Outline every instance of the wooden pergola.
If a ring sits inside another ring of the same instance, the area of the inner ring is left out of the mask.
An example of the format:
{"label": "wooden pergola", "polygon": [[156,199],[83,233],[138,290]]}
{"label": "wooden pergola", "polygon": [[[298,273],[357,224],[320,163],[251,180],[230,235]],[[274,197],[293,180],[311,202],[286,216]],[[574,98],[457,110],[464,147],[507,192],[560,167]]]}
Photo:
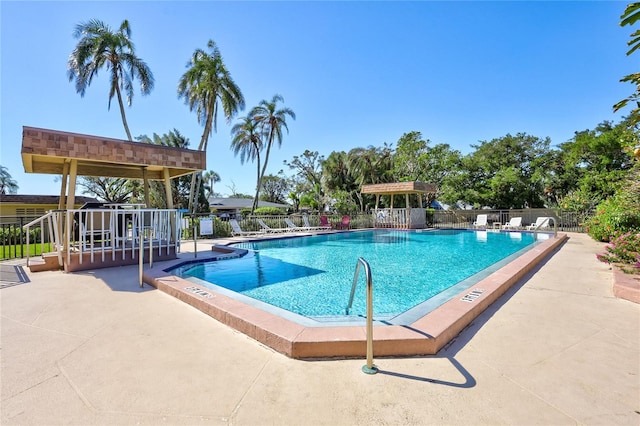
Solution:
{"label": "wooden pergola", "polygon": [[[400,196],[404,195],[405,199],[406,211],[400,221],[400,226],[412,228],[424,227],[425,223],[424,211],[421,209],[411,209],[409,197],[412,194],[420,195],[429,194],[434,194],[438,191],[436,185],[428,183],[412,181],[413,182],[401,182],[363,185],[361,189],[361,194],[375,194],[376,198],[375,212],[377,213],[379,209],[379,201],[381,195],[390,195],[391,199],[389,212],[394,213],[394,197],[398,195]],[[398,222],[391,225],[397,226]]]}
{"label": "wooden pergola", "polygon": [[169,209],[173,209],[173,200],[170,179],[206,169],[206,152],[176,148],[67,132],[24,126],[21,153],[25,172],[31,173],[57,174],[62,176],[59,209],[74,209],[77,176],[105,177],[139,179],[144,181],[145,204],[149,207],[149,180],[163,180]]}

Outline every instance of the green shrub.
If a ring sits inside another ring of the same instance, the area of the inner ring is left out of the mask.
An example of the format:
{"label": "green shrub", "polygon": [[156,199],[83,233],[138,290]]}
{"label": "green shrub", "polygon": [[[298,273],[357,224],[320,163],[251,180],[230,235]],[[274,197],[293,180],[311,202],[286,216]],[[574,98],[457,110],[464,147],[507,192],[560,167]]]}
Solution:
{"label": "green shrub", "polygon": [[[26,231],[17,226],[1,227],[0,230],[0,245],[25,244],[27,240],[27,235]],[[33,228],[29,230],[29,235],[30,243],[35,243],[41,241],[41,228]]]}
{"label": "green shrub", "polygon": [[286,214],[286,212],[280,208],[272,207],[258,207],[254,212],[255,215],[268,216],[274,216]]}
{"label": "green shrub", "polygon": [[628,232],[640,232],[640,211],[632,207],[620,197],[613,196],[599,204],[596,210],[596,214],[590,218],[585,222],[585,226],[589,235],[593,238],[599,241],[609,241],[612,236]]}
{"label": "green shrub", "polygon": [[581,189],[570,193],[558,200],[558,206],[562,211],[579,212],[583,212],[593,210],[601,200],[600,198]]}

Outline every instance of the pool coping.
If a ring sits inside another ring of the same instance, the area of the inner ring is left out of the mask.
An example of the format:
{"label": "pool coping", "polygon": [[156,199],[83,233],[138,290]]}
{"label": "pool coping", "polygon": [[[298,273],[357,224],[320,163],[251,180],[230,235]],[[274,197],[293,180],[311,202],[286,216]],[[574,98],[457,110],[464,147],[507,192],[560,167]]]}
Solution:
{"label": "pool coping", "polygon": [[[198,252],[199,259],[181,259],[163,262],[143,271],[143,281],[184,302],[228,326],[287,356],[297,359],[339,358],[366,357],[366,329],[364,325],[348,326],[307,327],[232,298],[205,287],[173,275],[165,270],[181,264],[208,259],[216,259],[226,255],[223,250],[214,249],[209,253]],[[509,263],[414,322],[410,325],[375,325],[373,332],[374,356],[406,356],[433,355],[448,343],[488,307],[537,265],[550,255],[569,238],[565,233],[558,233],[556,238],[550,237]]]}

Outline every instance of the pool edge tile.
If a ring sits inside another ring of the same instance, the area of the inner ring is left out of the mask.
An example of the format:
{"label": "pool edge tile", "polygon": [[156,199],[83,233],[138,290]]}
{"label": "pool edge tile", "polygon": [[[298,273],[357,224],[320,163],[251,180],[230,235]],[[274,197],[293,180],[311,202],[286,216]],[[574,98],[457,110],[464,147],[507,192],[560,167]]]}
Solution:
{"label": "pool edge tile", "polygon": [[[365,357],[366,353],[366,332],[364,326],[341,326],[307,327],[246,304],[165,272],[160,266],[144,271],[143,277],[146,282],[192,306],[215,319],[241,332],[280,353],[296,359]],[[405,356],[434,355],[454,338],[487,308],[549,256],[569,238],[566,234],[558,234],[558,238],[549,238],[540,244],[434,310],[408,326],[374,326],[374,356]],[[484,290],[481,294],[473,293],[474,288]]]}

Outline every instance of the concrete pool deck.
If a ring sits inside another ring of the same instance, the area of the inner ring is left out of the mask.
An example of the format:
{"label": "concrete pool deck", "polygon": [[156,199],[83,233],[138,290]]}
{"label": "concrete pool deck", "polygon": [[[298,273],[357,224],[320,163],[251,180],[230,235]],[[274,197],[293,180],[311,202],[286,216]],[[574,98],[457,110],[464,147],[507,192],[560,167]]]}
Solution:
{"label": "concrete pool deck", "polygon": [[582,234],[569,234],[569,240],[553,255],[517,283],[435,355],[404,358],[376,358],[379,374],[366,375],[360,371],[365,360],[302,361],[288,358],[234,330],[169,295],[149,287],[139,288],[137,267],[128,266],[75,273],[51,272],[26,273],[30,282],[3,287],[0,291],[1,323],[1,424],[217,424],[221,425],[490,424],[639,424],[640,416],[640,305],[613,296],[613,271],[594,257],[605,247]]}

